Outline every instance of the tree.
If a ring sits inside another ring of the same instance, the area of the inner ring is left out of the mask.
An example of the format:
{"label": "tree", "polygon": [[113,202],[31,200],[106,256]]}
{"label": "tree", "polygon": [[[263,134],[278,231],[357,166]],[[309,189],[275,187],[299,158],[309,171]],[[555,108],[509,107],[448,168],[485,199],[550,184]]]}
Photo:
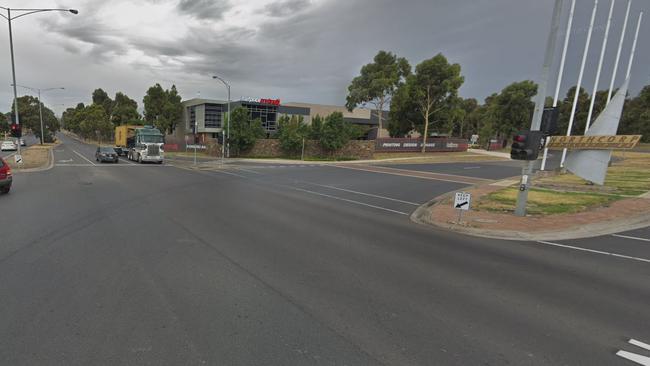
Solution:
{"label": "tree", "polygon": [[287,115],[280,117],[278,124],[278,130],[277,135],[281,149],[286,153],[290,155],[294,155],[301,151],[304,140],[308,137],[309,129],[304,123],[302,116],[297,117],[293,115],[290,119]]}
{"label": "tree", "polygon": [[527,79],[526,81],[516,82],[505,87],[494,101],[492,107],[495,108],[494,114],[498,123],[496,126],[496,132],[501,137],[508,137],[518,130],[527,129],[530,124],[535,105],[532,99],[537,93],[537,84]]}
{"label": "tree", "polygon": [[148,89],[146,94],[143,100],[144,104],[144,117],[147,122],[154,125],[162,131],[167,131],[171,133],[180,119],[182,114],[181,96],[177,92],[175,85],[172,85],[171,90],[165,90],[158,83]]}
{"label": "tree", "polygon": [[350,139],[353,135],[354,131],[350,123],[344,120],[342,112],[334,112],[325,118],[319,142],[323,148],[329,151],[335,151],[343,147]]}
{"label": "tree", "polygon": [[103,107],[97,104],[93,104],[80,111],[78,117],[81,121],[79,126],[81,134],[86,138],[93,137],[98,137],[102,139],[108,139],[113,133],[114,125],[109,120]]}
{"label": "tree", "polygon": [[[590,97],[584,88],[580,88],[580,91],[578,95],[578,103],[576,107],[576,111],[572,128],[571,135],[583,134],[586,124],[590,102]],[[564,100],[558,105],[560,114],[558,121],[558,126],[561,134],[566,134],[570,119],[571,112],[576,91],[576,86],[569,89]],[[595,112],[594,116],[598,116]]]}
{"label": "tree", "polygon": [[378,126],[380,132],[383,127],[382,121],[384,108],[390,101],[393,94],[406,77],[410,74],[411,68],[408,62],[405,58],[398,58],[394,53],[383,51],[379,51],[372,63],[367,64],[361,68],[360,75],[354,78],[348,88],[349,93],[346,99],[346,106],[350,112],[359,104],[370,103],[374,105],[378,118]]}
{"label": "tree", "polygon": [[265,132],[260,119],[252,120],[249,111],[242,107],[238,107],[231,111],[230,142],[231,144],[238,154],[250,149],[255,144],[256,140],[264,136]]}
{"label": "tree", "polygon": [[106,116],[111,116],[112,110],[113,102],[108,95],[103,89],[99,88],[93,91],[92,96],[93,104],[99,105],[104,109]]}
{"label": "tree", "polygon": [[[32,130],[36,136],[40,139],[41,135],[41,128],[39,106],[40,103],[43,119],[43,141],[53,141],[52,135],[59,129],[59,122],[53,111],[48,108],[43,104],[39,102],[38,98],[27,95],[18,98],[20,122],[22,126],[23,132],[27,129]],[[15,103],[12,103],[11,118],[14,121],[15,109]]]}
{"label": "tree", "polygon": [[312,120],[311,125],[309,129],[309,136],[308,134],[309,139],[314,140],[320,140],[321,135],[323,126],[323,118],[319,115],[317,114]]}
{"label": "tree", "polygon": [[404,137],[419,126],[423,125],[422,115],[419,110],[419,105],[411,96],[409,87],[403,85],[397,89],[392,99],[390,107],[388,129],[391,137]]}
{"label": "tree", "polygon": [[111,122],[115,125],[113,126],[118,126],[137,122],[141,118],[137,110],[137,102],[121,92],[116,92],[115,98],[113,102],[112,109]]}
{"label": "tree", "polygon": [[650,142],[650,85],[643,88],[637,97],[627,101],[625,105],[623,116],[621,120],[621,124],[619,129],[619,133],[624,134],[639,134],[643,135],[642,142]]}
{"label": "tree", "polygon": [[424,61],[417,65],[414,74],[409,76],[405,85],[409,95],[417,105],[423,121],[422,131],[423,139],[422,152],[426,152],[426,143],[429,131],[429,124],[439,122],[447,117],[453,107],[458,90],[464,81],[464,77],[460,75],[461,69],[460,64],[450,64],[442,54],[438,54],[432,58]]}

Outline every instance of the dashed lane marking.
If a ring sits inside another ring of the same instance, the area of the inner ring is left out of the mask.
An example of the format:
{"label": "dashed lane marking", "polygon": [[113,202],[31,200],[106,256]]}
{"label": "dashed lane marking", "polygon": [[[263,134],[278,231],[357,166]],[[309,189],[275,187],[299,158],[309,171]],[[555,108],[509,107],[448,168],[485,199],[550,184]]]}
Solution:
{"label": "dashed lane marking", "polygon": [[313,191],[308,190],[299,188],[286,186],[291,189],[306,193],[338,200],[346,202],[364,206],[373,208],[393,213],[407,216],[411,214],[403,212],[394,210],[379,206],[369,204],[353,200],[343,198]]}
{"label": "dashed lane marking", "polygon": [[422,204],[407,201],[393,198],[384,196],[377,195],[346,189],[328,185],[324,185],[308,182],[303,182],[315,186],[336,190],[352,193],[365,196],[378,198],[391,201],[412,205],[416,206],[420,206]]}
{"label": "dashed lane marking", "polygon": [[[650,357],[645,356],[626,351],[620,350],[615,354],[618,356],[624,358],[628,360],[644,366],[650,366]],[[642,348],[646,350],[650,350],[650,345],[640,341],[633,339],[631,339],[627,342],[638,347]]]}
{"label": "dashed lane marking", "polygon": [[72,151],[83,159],[85,160],[94,166],[97,165],[91,161],[78,152],[76,150],[72,149]]}
{"label": "dashed lane marking", "polygon": [[636,237],[623,235],[616,234],[612,234],[611,236],[621,238],[635,240],[641,241],[650,242],[650,239]]}
{"label": "dashed lane marking", "polygon": [[609,252],[590,249],[555,243],[544,241],[537,241],[537,243],[553,246],[576,250],[581,251],[604,255],[625,259],[637,261],[648,263],[650,263],[650,259],[636,257],[624,255],[616,253]]}

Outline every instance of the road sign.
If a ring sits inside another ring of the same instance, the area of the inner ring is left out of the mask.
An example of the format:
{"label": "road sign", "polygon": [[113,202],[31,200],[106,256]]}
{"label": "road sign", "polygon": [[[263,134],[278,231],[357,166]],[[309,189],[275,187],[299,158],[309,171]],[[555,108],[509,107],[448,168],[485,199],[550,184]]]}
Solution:
{"label": "road sign", "polygon": [[20,165],[24,164],[23,163],[22,155],[17,154],[13,156],[16,158],[15,159],[15,163]]}
{"label": "road sign", "polygon": [[456,192],[455,197],[454,204],[454,208],[460,210],[465,211],[469,211],[470,207],[471,199],[471,194],[467,192]]}

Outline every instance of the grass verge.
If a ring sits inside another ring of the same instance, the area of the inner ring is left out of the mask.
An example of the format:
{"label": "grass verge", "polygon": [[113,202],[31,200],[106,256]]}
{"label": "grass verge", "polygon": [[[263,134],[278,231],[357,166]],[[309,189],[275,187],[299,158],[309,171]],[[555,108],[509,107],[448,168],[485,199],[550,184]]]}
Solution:
{"label": "grass verge", "polygon": [[16,164],[13,156],[7,159],[6,159],[8,163],[11,168],[16,170],[25,169],[30,169],[43,167],[49,163],[50,155],[50,149],[57,144],[45,144],[43,145],[35,145],[22,150],[21,153],[23,160],[23,164],[21,165]]}
{"label": "grass verge", "polygon": [[[606,206],[610,203],[625,198],[618,195],[594,193],[563,192],[534,188],[529,191],[528,205],[527,212],[533,215],[567,214],[581,212],[596,207]],[[484,210],[494,212],[514,212],[518,193],[517,188],[505,188],[489,194],[479,200],[475,207],[476,210]]]}

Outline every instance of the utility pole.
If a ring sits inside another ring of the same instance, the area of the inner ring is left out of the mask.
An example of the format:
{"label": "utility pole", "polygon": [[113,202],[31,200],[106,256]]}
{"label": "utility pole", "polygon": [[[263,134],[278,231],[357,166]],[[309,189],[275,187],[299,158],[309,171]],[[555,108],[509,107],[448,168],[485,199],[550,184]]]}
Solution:
{"label": "utility pole", "polygon": [[[546,47],[544,62],[539,85],[535,108],[531,125],[531,130],[540,130],[541,122],[545,101],[546,91],[550,72],[550,68],[554,57],[557,35],[560,25],[561,16],[563,5],[563,0],[555,0],[552,21]],[[534,166],[534,161],[526,161],[522,169],[522,175],[520,189],[517,201],[517,206],[515,211],[515,215],[520,216],[525,216],[528,196],[528,192],[531,182],[530,178],[532,174]]]}
{"label": "utility pole", "polygon": [[[554,97],[553,104],[553,108],[556,108],[559,100],[559,95],[562,82],[566,58],[570,37],[575,10],[576,0],[572,0],[564,42],[557,82]],[[544,147],[543,157],[540,170],[544,171],[545,170],[548,154],[548,148]]]}
{"label": "utility pole", "polygon": [[[43,89],[30,87],[21,85],[16,85],[23,88],[28,89],[32,91],[37,92],[38,96],[39,107],[40,125],[40,144],[43,145],[44,141],[44,130],[42,110],[41,92],[45,92],[53,90],[62,90],[66,89],[62,87],[52,88]],[[15,84],[14,87],[16,86]]]}
{"label": "utility pole", "polygon": [[225,156],[230,157],[229,150],[229,130],[231,118],[231,85],[222,78],[218,76],[214,75],[212,79],[216,79],[220,81],[225,85],[227,89],[228,101],[228,112],[227,125],[225,129],[223,126],[223,119],[222,122],[222,164],[223,164]]}
{"label": "utility pole", "polygon": [[[584,50],[583,55],[581,66],[574,96],[574,99],[570,116],[569,123],[567,130],[567,136],[571,135],[577,107],[581,87],[587,58],[596,15],[597,11],[598,4],[598,0],[595,0],[593,9],[589,28]],[[563,168],[565,163],[567,152],[568,151],[565,147],[563,150],[560,166]]]}

